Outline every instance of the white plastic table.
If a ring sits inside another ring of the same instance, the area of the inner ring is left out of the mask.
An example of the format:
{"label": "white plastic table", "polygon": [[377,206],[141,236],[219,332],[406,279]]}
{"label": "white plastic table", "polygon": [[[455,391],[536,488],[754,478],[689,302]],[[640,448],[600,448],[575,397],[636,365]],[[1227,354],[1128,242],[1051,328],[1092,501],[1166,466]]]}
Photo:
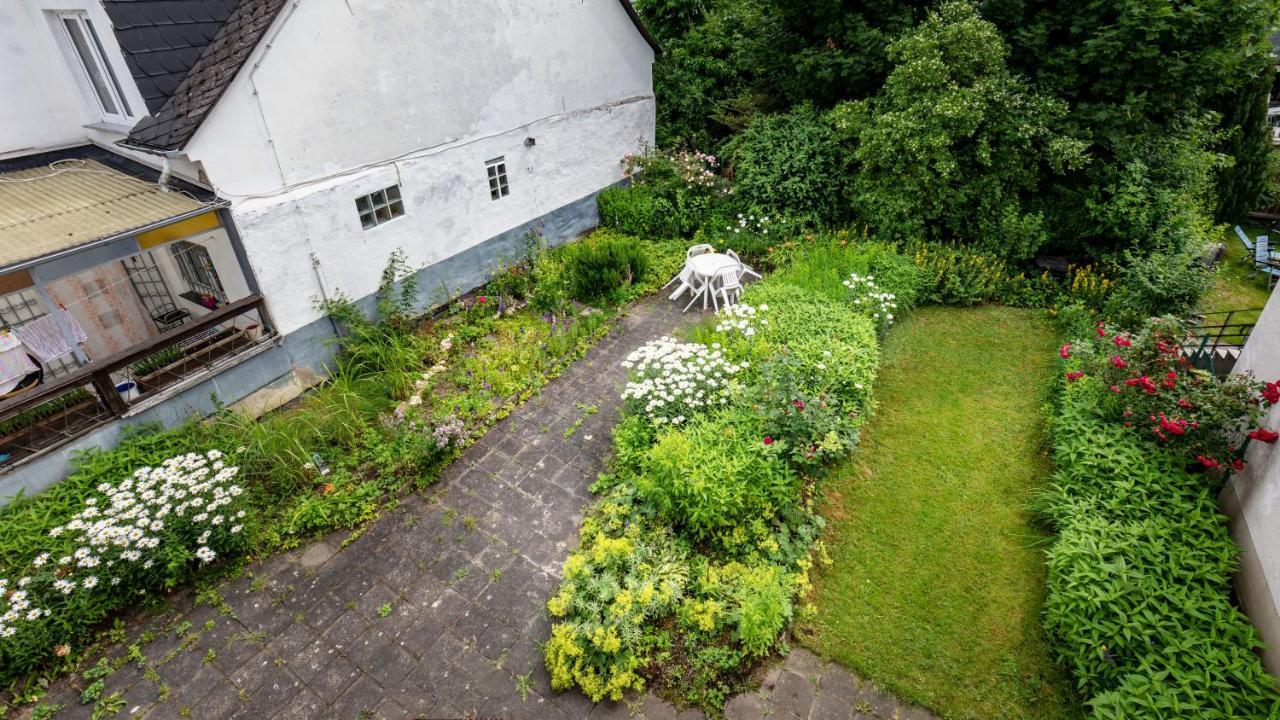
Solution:
{"label": "white plastic table", "polygon": [[738,262],[727,255],[720,253],[707,253],[696,255],[687,259],[686,266],[693,270],[693,274],[704,281],[702,294],[703,304],[703,309],[706,309],[709,296],[713,292],[712,281],[725,269],[738,267]]}

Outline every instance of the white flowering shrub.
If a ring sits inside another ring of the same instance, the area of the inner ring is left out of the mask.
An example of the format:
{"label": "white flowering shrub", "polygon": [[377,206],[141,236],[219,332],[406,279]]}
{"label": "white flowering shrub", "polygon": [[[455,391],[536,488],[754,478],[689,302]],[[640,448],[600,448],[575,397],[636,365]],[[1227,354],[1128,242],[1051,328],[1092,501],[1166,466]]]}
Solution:
{"label": "white flowering shrub", "polygon": [[875,283],[873,275],[860,276],[856,273],[851,273],[850,277],[842,283],[851,293],[851,302],[856,310],[872,318],[878,330],[883,331],[892,324],[897,307],[896,294],[885,292]]}
{"label": "white flowering shrub", "polygon": [[732,335],[741,335],[747,337],[753,337],[757,331],[757,326],[768,324],[768,319],[762,315],[768,310],[768,305],[762,305],[758,308],[752,306],[745,303],[740,303],[720,309],[717,313],[717,324],[714,332]]}
{"label": "white flowering shrub", "polygon": [[666,336],[645,344],[630,354],[621,364],[634,372],[622,395],[628,411],[644,417],[656,426],[684,424],[700,411],[727,403],[734,386],[733,376],[746,366],[746,362],[734,364],[726,358],[719,344],[683,343]]}
{"label": "white flowering shrub", "polygon": [[202,454],[190,453],[170,458],[157,467],[143,467],[118,484],[102,483],[83,502],[82,510],[49,532],[47,550],[37,554],[17,577],[0,578],[0,665],[26,667],[54,654],[65,654],[67,645],[113,610],[123,606],[140,593],[170,587],[186,579],[192,571],[224,555],[240,553],[245,547],[246,498],[243,488],[235,482],[240,469],[227,463],[222,452],[214,449]]}

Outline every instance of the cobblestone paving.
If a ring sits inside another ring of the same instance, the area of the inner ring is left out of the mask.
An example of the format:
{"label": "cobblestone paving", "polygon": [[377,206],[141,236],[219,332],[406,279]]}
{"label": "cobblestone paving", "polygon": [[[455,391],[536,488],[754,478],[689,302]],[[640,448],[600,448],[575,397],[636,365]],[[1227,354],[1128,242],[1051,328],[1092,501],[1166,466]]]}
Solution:
{"label": "cobblestone paving", "polygon": [[740,695],[730,700],[725,707],[725,720],[794,720],[798,718],[802,720],[936,720],[934,715],[925,710],[903,704],[843,668],[824,661],[805,649],[794,649],[783,662],[769,670],[758,692]]}
{"label": "cobblestone paving", "polygon": [[[538,645],[550,635],[545,602],[558,582],[560,566],[573,545],[594,480],[609,449],[624,373],[618,362],[635,347],[692,320],[671,303],[651,299],[641,303],[586,356],[468,449],[427,492],[409,496],[352,541],[345,530],[312,545],[253,564],[244,574],[211,592],[176,594],[170,611],[135,620],[126,638],[108,651],[109,659],[129,658],[105,683],[96,706],[120,709],[97,717],[165,719],[290,718],[636,718],[655,720],[699,718],[701,713],[677,710],[650,694],[619,703],[591,704],[580,692],[552,692]],[[799,650],[771,675],[762,692],[733,700],[730,717],[894,718],[855,710],[860,685],[811,660],[796,666]],[[88,679],[76,676],[56,684],[45,701],[63,705],[59,718],[91,718],[95,705],[80,701]],[[867,696],[870,709],[897,706],[879,694]]]}
{"label": "cobblestone paving", "polygon": [[[557,584],[561,564],[573,545],[592,484],[608,451],[625,371],[618,364],[636,346],[697,317],[681,315],[674,304],[652,299],[634,306],[626,318],[582,359],[469,448],[426,493],[410,496],[344,548],[345,531],[307,547],[253,564],[245,574],[199,599],[189,591],[176,596],[173,611],[142,620],[109,655],[120,659],[133,644],[142,652],[104,681],[103,698],[120,693],[120,717],[173,718],[445,718],[449,717],[542,718],[677,717],[675,710],[651,697],[595,706],[578,692],[553,693],[538,645],[550,635],[545,603]],[[83,677],[57,684],[46,701],[65,705],[58,718],[89,718],[94,705],[80,703]]]}

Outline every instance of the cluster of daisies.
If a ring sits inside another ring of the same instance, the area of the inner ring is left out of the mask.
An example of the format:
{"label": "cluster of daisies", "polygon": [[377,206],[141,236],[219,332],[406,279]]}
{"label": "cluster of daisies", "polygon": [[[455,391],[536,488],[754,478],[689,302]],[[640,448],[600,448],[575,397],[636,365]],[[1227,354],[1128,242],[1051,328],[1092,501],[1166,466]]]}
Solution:
{"label": "cluster of daisies", "polygon": [[717,333],[738,334],[748,337],[754,336],[756,332],[756,325],[768,325],[768,319],[764,317],[757,317],[762,313],[768,311],[768,304],[762,304],[758,309],[745,303],[738,303],[721,309],[717,312],[718,320],[715,330]]}
{"label": "cluster of daisies", "polygon": [[211,450],[204,454],[190,453],[165,460],[159,467],[144,467],[119,484],[103,483],[96,488],[98,494],[85,499],[83,509],[64,524],[53,528],[49,535],[76,549],[58,557],[48,551],[33,558],[29,573],[15,581],[0,577],[0,638],[13,637],[22,621],[31,622],[50,616],[49,606],[60,596],[120,585],[130,569],[149,570],[156,563],[157,550],[164,543],[184,543],[203,564],[213,561],[218,555],[211,546],[242,531],[246,512],[241,506],[242,487],[234,482],[240,469],[227,464],[221,451]]}
{"label": "cluster of daisies", "polygon": [[735,364],[726,359],[718,342],[709,346],[697,343],[683,343],[665,336],[646,343],[632,353],[622,362],[622,366],[633,371],[633,377],[626,385],[621,398],[634,410],[641,412],[656,425],[682,425],[698,410],[727,403],[732,385],[732,377],[745,367],[746,363]]}
{"label": "cluster of daisies", "polygon": [[855,308],[870,315],[880,329],[885,329],[892,324],[897,306],[895,293],[882,292],[874,280],[874,275],[861,276],[852,272],[849,278],[842,284],[851,291],[852,297],[851,301]]}

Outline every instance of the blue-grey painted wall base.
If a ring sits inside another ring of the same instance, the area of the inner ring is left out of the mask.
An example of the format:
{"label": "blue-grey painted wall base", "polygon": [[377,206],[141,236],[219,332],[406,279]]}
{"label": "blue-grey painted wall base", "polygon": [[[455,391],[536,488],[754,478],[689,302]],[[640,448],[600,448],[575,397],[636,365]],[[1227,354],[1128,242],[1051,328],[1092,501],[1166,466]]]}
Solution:
{"label": "blue-grey painted wall base", "polygon": [[[21,492],[29,495],[45,489],[65,478],[73,468],[74,456],[93,447],[109,449],[117,445],[127,427],[156,422],[166,427],[175,427],[194,415],[206,416],[215,410],[216,402],[232,404],[263,388],[288,386],[299,369],[310,375],[325,375],[336,354],[331,323],[324,316],[286,335],[280,344],[135,415],[107,424],[49,453],[0,474],[0,506]],[[485,284],[494,271],[524,255],[528,234],[539,233],[546,247],[554,247],[585,234],[599,224],[596,192],[416,272],[419,291],[418,306],[424,311],[441,306],[457,295]],[[372,294],[357,301],[357,306],[372,315],[377,299]],[[270,289],[264,294],[270,307]]]}

